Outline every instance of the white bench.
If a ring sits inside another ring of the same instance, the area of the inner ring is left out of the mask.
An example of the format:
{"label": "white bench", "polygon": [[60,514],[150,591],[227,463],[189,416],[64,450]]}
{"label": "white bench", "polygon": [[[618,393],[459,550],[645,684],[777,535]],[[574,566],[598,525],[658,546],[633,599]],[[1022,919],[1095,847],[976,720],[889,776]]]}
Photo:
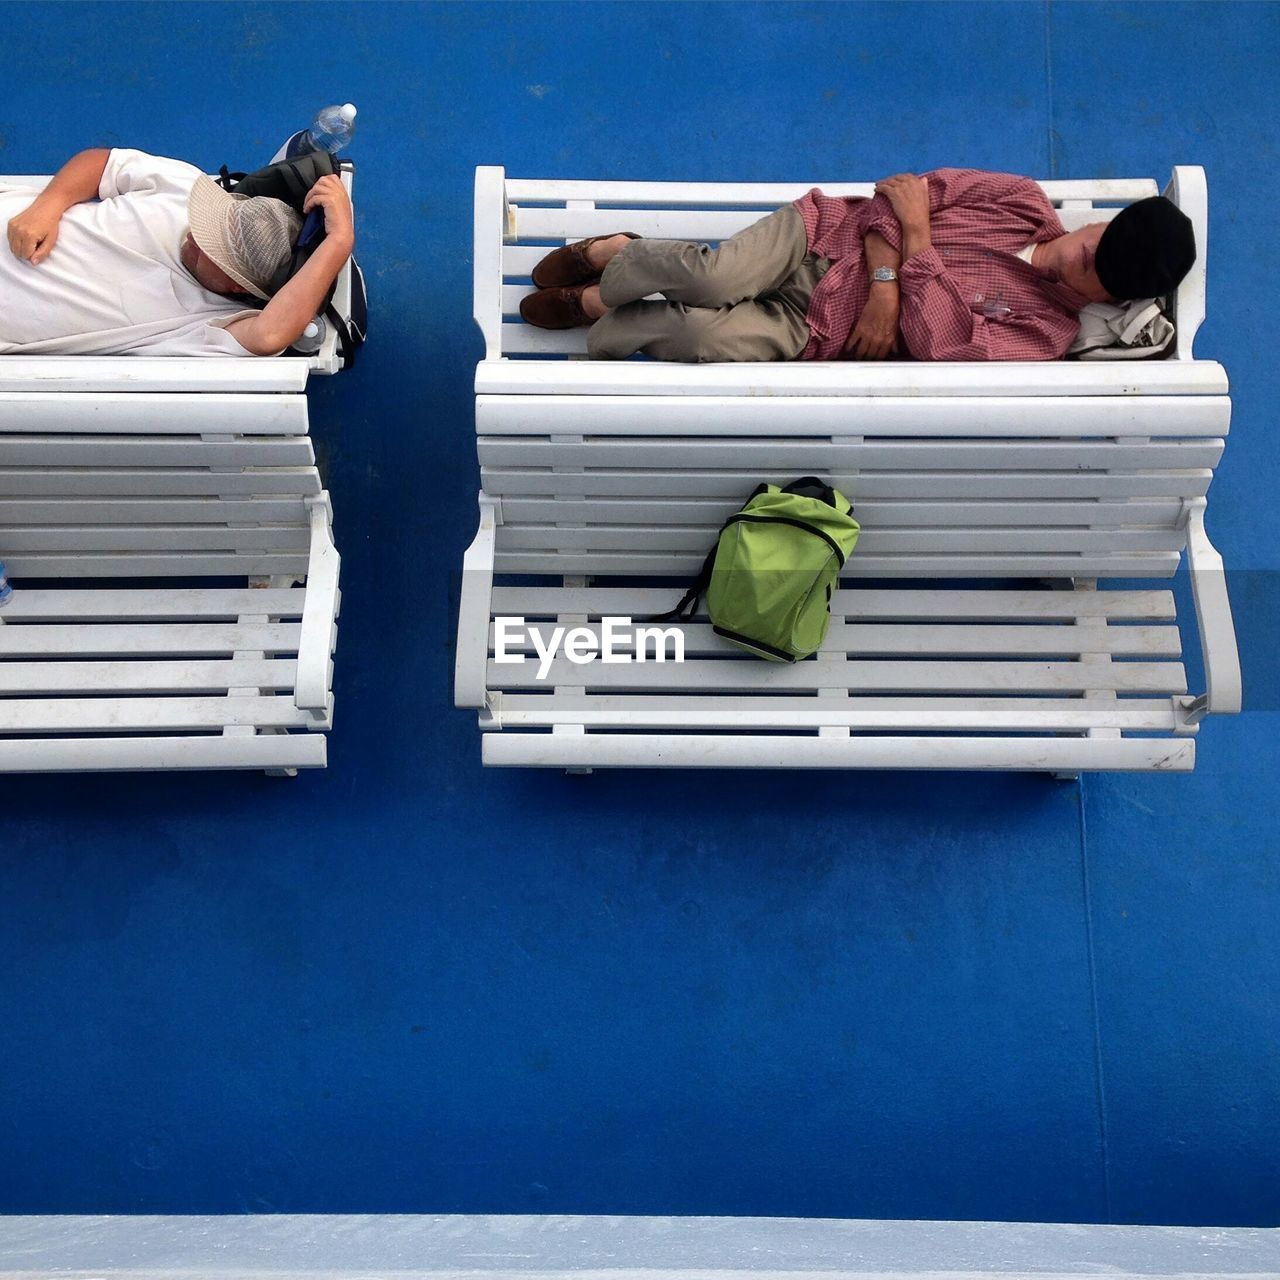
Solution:
{"label": "white bench", "polygon": [[[1168,191],[1195,221],[1200,259],[1176,298],[1177,352],[1166,361],[1101,363],[679,365],[579,361],[584,332],[541,333],[513,320],[531,268],[551,243],[616,229],[691,238],[718,239],[814,185],[768,186],[507,181],[495,168],[477,171],[476,316],[487,343],[476,381],[481,522],[465,561],[457,651],[456,702],[480,710],[485,763],[583,768],[636,765],[1007,768],[1071,774],[1083,769],[1191,769],[1201,717],[1240,709],[1240,668],[1221,564],[1204,531],[1205,498],[1230,422],[1226,375],[1218,363],[1193,359],[1191,342],[1203,316],[1207,202],[1202,171],[1180,168]],[[725,520],[760,480],[786,481],[810,472],[828,478],[851,498],[864,531],[834,599],[830,638],[817,658],[789,668],[752,659],[714,635],[701,616],[685,628],[686,663],[572,664],[562,655],[539,682],[535,665],[492,662],[493,618],[514,616],[553,625],[597,625],[604,616],[644,617],[673,606]],[[1109,580],[1171,577],[1187,550],[1208,683],[1204,695],[1188,696],[1172,592],[1105,588]],[[1044,183],[1069,226],[1103,218],[1157,189],[1149,181]],[[869,195],[870,185],[825,184],[824,190]]]}
{"label": "white bench", "polygon": [[[331,506],[315,465],[305,392],[310,373],[337,373],[341,361],[332,331],[314,357],[175,359],[127,357],[0,357],[0,556],[15,584],[14,597],[0,612],[0,772],[238,768],[285,772],[324,765],[332,714],[331,675],[339,602],[339,559],[331,536]],[[345,316],[350,309],[349,267],[340,278],[334,301]],[[48,179],[5,179],[35,185]]]}

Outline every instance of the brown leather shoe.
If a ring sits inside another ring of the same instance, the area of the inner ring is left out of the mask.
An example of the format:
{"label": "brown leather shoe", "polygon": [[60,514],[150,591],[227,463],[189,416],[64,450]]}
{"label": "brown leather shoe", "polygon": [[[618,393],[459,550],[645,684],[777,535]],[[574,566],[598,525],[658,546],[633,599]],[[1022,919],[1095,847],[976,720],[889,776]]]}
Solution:
{"label": "brown leather shoe", "polygon": [[589,246],[614,234],[624,234],[633,239],[640,238],[636,233],[625,232],[592,237],[554,250],[540,261],[532,272],[533,283],[540,288],[556,288],[569,286],[598,279],[602,272],[588,260],[586,251]]}
{"label": "brown leather shoe", "polygon": [[582,293],[595,282],[590,280],[574,286],[541,289],[522,298],[520,304],[520,313],[525,322],[544,329],[566,329],[593,324],[594,320],[586,315],[582,305]]}

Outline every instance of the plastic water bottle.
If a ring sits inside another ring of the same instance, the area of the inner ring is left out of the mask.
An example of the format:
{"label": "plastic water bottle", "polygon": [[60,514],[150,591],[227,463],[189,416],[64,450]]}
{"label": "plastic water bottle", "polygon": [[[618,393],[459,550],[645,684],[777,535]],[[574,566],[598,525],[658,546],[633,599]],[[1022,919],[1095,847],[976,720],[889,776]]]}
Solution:
{"label": "plastic water bottle", "polygon": [[310,127],[293,134],[272,159],[272,163],[285,159],[291,159],[307,153],[321,151],[335,154],[348,145],[354,133],[357,110],[352,103],[324,107],[316,116]]}
{"label": "plastic water bottle", "polygon": [[0,608],[7,604],[13,595],[13,590],[6,576],[3,562],[0,562]]}

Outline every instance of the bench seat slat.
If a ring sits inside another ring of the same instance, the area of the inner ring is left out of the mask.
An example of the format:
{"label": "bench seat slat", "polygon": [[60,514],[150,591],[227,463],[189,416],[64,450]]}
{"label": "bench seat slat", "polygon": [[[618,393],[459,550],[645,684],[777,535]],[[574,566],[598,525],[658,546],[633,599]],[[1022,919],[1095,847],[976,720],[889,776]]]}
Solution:
{"label": "bench seat slat", "polygon": [[476,399],[476,431],[483,436],[528,436],[565,430],[565,424],[585,424],[593,438],[606,436],[699,438],[705,436],[782,436],[790,432],[817,437],[844,434],[881,438],[983,435],[1012,440],[1053,435],[1056,440],[1115,436],[1218,437],[1228,433],[1231,404],[1226,396],[928,396],[816,396],[792,398],[699,395],[683,397],[584,395],[481,396]]}
{"label": "bench seat slat", "polygon": [[[949,624],[863,624],[832,621],[820,652],[825,655],[846,654],[861,656],[977,655],[1066,657],[1088,654],[1179,656],[1182,648],[1177,626],[1037,625]],[[650,626],[683,633],[686,656],[722,656],[736,651],[732,644],[715,633],[709,623],[655,623]],[[558,622],[525,622],[519,639],[505,643],[506,652],[535,653],[532,635],[538,634],[545,649]],[[572,623],[575,630],[589,631],[600,644],[601,623]],[[628,633],[614,639],[618,651],[633,649]],[[489,644],[491,653],[495,645],[495,627],[491,626]],[[4,632],[0,629],[0,653],[4,653]]]}
{"label": "bench seat slat", "polygon": [[0,527],[0,546],[5,546],[15,563],[26,553],[155,551],[175,553],[186,551],[306,551],[309,545],[309,532],[303,525],[250,527],[196,525],[88,526],[19,526]]}
{"label": "bench seat slat", "polygon": [[226,433],[232,423],[236,434],[306,436],[308,429],[307,400],[302,396],[215,393],[19,392],[6,390],[0,379],[0,432],[29,432],[35,434],[66,431],[78,434],[146,433],[175,434]]}
{"label": "bench seat slat", "polygon": [[213,496],[187,499],[116,498],[97,501],[87,498],[0,498],[0,526],[41,525],[220,524],[285,523],[303,525],[307,520],[307,510],[302,495],[294,497],[252,497],[241,500],[220,499]]}
{"label": "bench seat slat", "polygon": [[80,394],[88,392],[273,393],[295,393],[305,391],[309,370],[307,360],[288,357],[265,359],[256,357],[236,358],[113,357],[0,356],[0,391],[25,392],[35,391]]}
{"label": "bench seat slat", "polygon": [[298,708],[290,695],[267,696],[78,698],[26,699],[6,699],[0,703],[0,734],[135,732],[221,729],[231,727],[280,728],[310,728],[313,724],[311,714]]}
{"label": "bench seat slat", "polygon": [[502,696],[500,711],[502,729],[547,728],[557,725],[581,725],[588,728],[662,729],[761,729],[798,730],[834,726],[866,731],[916,730],[1010,732],[1083,732],[1093,728],[1115,728],[1123,731],[1172,732],[1176,723],[1171,699],[1158,697],[1126,697],[1113,700],[1086,700],[1079,698],[848,697],[839,699],[779,696],[744,699],[731,695],[566,695],[507,693]]}
{"label": "bench seat slat", "polygon": [[21,436],[0,434],[0,466],[160,467],[190,466],[227,467],[312,466],[315,460],[310,438],[249,437],[227,441],[188,440],[165,437],[46,435]]}
{"label": "bench seat slat", "polygon": [[[671,207],[746,204],[774,207],[801,197],[816,186],[829,196],[872,197],[875,189],[875,182],[730,183],[726,182],[652,182],[605,180],[526,179],[505,177],[505,193],[508,200],[548,201],[589,200],[601,203],[658,202]],[[1038,183],[1052,203],[1068,200],[1111,201],[1128,202],[1160,193],[1153,179],[1038,179]]]}
{"label": "bench seat slat", "polygon": [[[1114,620],[1173,620],[1176,616],[1174,597],[1169,590],[1108,590],[1088,591],[1028,590],[919,590],[860,588],[836,590],[830,606],[834,618],[937,621],[1070,620],[1083,616],[1099,616]],[[647,617],[672,607],[672,598],[679,586],[645,588],[600,586],[580,587],[495,586],[492,599],[494,614],[535,618],[572,614],[598,618],[604,615]],[[705,620],[705,606],[701,604],[694,617]]]}
{"label": "bench seat slat", "polygon": [[[1172,498],[1204,496],[1214,474],[1208,468],[1163,471],[1054,473],[856,472],[826,467],[822,475],[855,503],[865,499],[1126,499],[1131,497]],[[587,469],[574,473],[541,468],[518,469],[482,467],[485,492],[492,496],[592,497],[730,499],[740,505],[761,480],[784,484],[797,477],[795,471],[691,470],[687,471]]]}
{"label": "bench seat slat", "polygon": [[[249,659],[215,660],[193,659],[184,661],[96,661],[0,662],[0,695],[21,694],[87,693],[218,692],[241,688],[293,690],[296,679],[297,659]],[[3,731],[5,699],[0,698],[0,731]]]}
{"label": "bench seat slat", "polygon": [[0,739],[0,773],[67,771],[143,771],[166,770],[324,768],[327,754],[327,741],[322,733],[271,734],[225,736],[215,735],[137,738],[126,737],[30,739]]}
{"label": "bench seat slat", "polygon": [[840,687],[863,692],[921,691],[1033,693],[1102,690],[1179,694],[1186,692],[1184,668],[1178,663],[1124,661],[1120,662],[982,661],[893,660],[812,661],[764,666],[759,659],[744,654],[739,658],[612,664],[595,661],[578,665],[561,656],[552,660],[545,679],[538,679],[539,663],[489,663],[489,688],[528,690],[564,685],[603,690],[663,689],[694,692],[738,690],[755,694]]}
{"label": "bench seat slat", "polygon": [[30,498],[41,497],[103,497],[239,495],[250,496],[284,495],[317,496],[321,491],[321,482],[314,466],[274,467],[269,470],[216,472],[204,469],[150,468],[101,470],[86,466],[62,469],[29,467],[0,469],[0,497]]}
{"label": "bench seat slat", "polygon": [[820,738],[816,736],[746,735],[559,734],[484,733],[482,755],[486,765],[554,766],[564,768],[616,767],[716,767],[955,769],[990,769],[1048,771],[1101,770],[1126,771],[1189,771],[1194,767],[1195,743],[1191,738],[1169,739],[890,737]]}
{"label": "bench seat slat", "polygon": [[236,577],[266,575],[291,575],[300,578],[307,574],[308,553],[191,552],[173,554],[154,552],[128,554],[79,552],[75,554],[20,553],[8,556],[5,561],[9,575],[13,579],[59,577],[107,578],[158,577]]}
{"label": "bench seat slat", "polygon": [[73,655],[106,657],[130,655],[231,655],[239,651],[265,651],[277,654],[297,652],[300,630],[298,623],[236,624],[205,622],[194,624],[149,623],[145,624],[14,624],[7,619],[0,629],[0,660],[21,655],[51,657]]}
{"label": "bench seat slat", "polygon": [[[715,243],[728,238],[774,212],[784,204],[761,199],[731,208],[664,207],[659,200],[648,204],[634,203],[625,209],[514,204],[509,208],[518,238],[523,241],[579,240],[587,237],[612,234],[624,229],[647,237]],[[1121,211],[1117,208],[1063,209],[1059,217],[1068,231],[1099,221],[1108,221]]]}
{"label": "bench seat slat", "polygon": [[1041,440],[1014,443],[965,439],[934,442],[872,439],[857,445],[798,439],[746,439],[700,440],[603,437],[578,443],[560,443],[547,438],[480,437],[477,444],[482,466],[653,467],[676,469],[705,469],[723,466],[767,472],[790,470],[796,475],[812,473],[813,469],[896,470],[1034,471],[1106,469],[1214,468],[1225,446],[1222,439],[1163,440],[1142,444]]}
{"label": "bench seat slat", "polygon": [[193,619],[233,621],[243,615],[264,615],[270,617],[301,617],[306,594],[305,589],[235,589],[175,587],[171,589],[122,588],[117,590],[101,589],[26,588],[16,592],[0,615],[0,623],[72,621],[86,619],[102,621]]}

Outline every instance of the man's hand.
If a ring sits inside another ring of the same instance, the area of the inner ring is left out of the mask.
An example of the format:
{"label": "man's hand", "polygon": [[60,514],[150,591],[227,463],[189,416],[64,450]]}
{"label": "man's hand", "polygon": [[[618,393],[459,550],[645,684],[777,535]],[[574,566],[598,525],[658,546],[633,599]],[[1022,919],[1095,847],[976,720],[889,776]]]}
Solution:
{"label": "man's hand", "polygon": [[20,259],[37,266],[48,257],[56,242],[62,212],[37,200],[27,209],[10,220],[7,225],[8,243],[13,254]]}
{"label": "man's hand", "polygon": [[928,226],[930,212],[928,179],[909,174],[899,174],[876,183],[875,192],[888,198],[895,214],[904,231],[909,227]]}
{"label": "man's hand", "polygon": [[845,358],[883,360],[898,349],[898,325],[900,306],[897,285],[884,286],[872,285],[869,299],[844,345],[843,354]]}
{"label": "man's hand", "polygon": [[876,192],[888,198],[901,227],[903,235],[902,255],[904,262],[931,246],[929,190],[927,179],[909,174],[900,174],[876,183]]}
{"label": "man's hand", "polygon": [[323,208],[326,238],[347,244],[349,252],[354,242],[354,230],[351,203],[340,177],[336,175],[326,175],[318,180],[305,197],[303,207],[304,216],[317,206]]}
{"label": "man's hand", "polygon": [[107,149],[97,148],[80,152],[63,166],[31,205],[7,224],[8,244],[16,258],[38,265],[48,257],[56,243],[61,216],[73,205],[96,198],[110,153]]}

